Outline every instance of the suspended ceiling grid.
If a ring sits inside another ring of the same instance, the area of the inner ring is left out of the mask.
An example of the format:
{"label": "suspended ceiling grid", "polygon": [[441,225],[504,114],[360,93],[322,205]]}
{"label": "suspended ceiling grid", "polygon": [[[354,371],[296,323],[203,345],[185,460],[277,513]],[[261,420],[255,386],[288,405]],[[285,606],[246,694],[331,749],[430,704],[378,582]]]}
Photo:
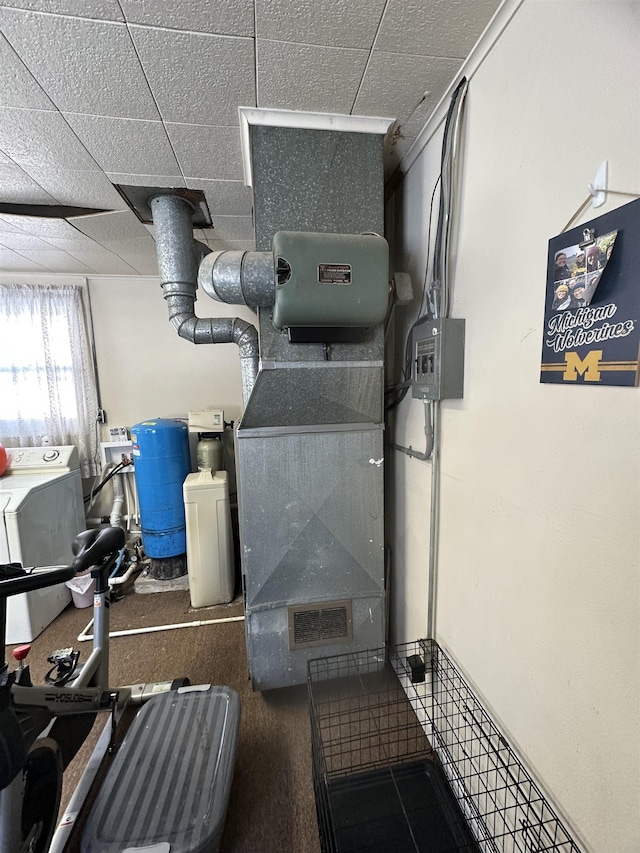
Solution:
{"label": "suspended ceiling grid", "polygon": [[213,0],[7,0],[0,2],[0,202],[45,205],[74,205],[107,211],[65,220],[0,214],[0,272],[38,272],[121,275],[157,274],[153,228],[139,222],[112,184],[182,187],[204,190],[214,226],[196,234],[213,248],[253,249],[251,191],[243,182],[238,106],[396,118],[386,144],[385,171],[392,174],[499,5],[499,0]]}

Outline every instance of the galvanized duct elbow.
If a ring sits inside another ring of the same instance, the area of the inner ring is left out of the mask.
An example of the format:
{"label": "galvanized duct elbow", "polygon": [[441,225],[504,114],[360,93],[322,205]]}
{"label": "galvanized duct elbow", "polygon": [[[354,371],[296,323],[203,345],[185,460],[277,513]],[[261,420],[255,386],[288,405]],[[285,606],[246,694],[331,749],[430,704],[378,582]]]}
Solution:
{"label": "galvanized duct elbow", "polygon": [[241,360],[243,401],[246,406],[257,376],[259,356],[257,329],[249,323],[239,318],[198,318],[194,311],[197,287],[198,262],[205,256],[207,248],[193,240],[191,216],[193,208],[188,201],[178,196],[162,195],[152,199],[150,203],[154,224],[160,281],[168,307],[170,321],[180,336],[194,343],[235,343],[239,346]]}
{"label": "galvanized duct elbow", "polygon": [[200,265],[198,275],[198,283],[209,296],[218,301],[231,304],[243,304],[253,309],[273,306],[275,298],[275,280],[273,254],[269,252],[222,251],[209,253]]}

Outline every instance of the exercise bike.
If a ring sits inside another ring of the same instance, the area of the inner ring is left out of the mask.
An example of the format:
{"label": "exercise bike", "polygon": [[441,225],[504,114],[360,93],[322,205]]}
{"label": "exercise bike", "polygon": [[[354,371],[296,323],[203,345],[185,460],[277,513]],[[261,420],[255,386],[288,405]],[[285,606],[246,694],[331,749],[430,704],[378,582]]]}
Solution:
{"label": "exercise bike", "polygon": [[[54,834],[61,797],[63,773],[91,729],[98,711],[111,713],[111,750],[115,747],[115,731],[127,705],[147,703],[132,724],[114,758],[105,782],[97,797],[82,836],[82,850],[104,853],[152,846],[175,853],[194,853],[206,849],[217,849],[228,802],[240,714],[237,694],[229,688],[209,685],[190,686],[187,678],[153,684],[109,688],[109,579],[126,540],[123,529],[114,527],[81,532],[72,545],[74,560],[71,566],[28,570],[16,569],[13,577],[0,578],[0,642],[5,649],[6,597],[68,581],[77,573],[89,570],[95,582],[93,650],[82,666],[71,649],[60,650],[49,659],[53,664],[44,686],[34,686],[21,649],[13,650],[19,666],[11,672],[3,656],[0,671],[0,850],[4,853],[47,853],[60,831]],[[154,755],[171,757],[167,773],[176,780],[190,777],[211,787],[208,797],[183,797],[179,809],[168,808],[177,792],[170,783],[164,792],[168,807],[158,809],[158,802],[149,803],[144,791],[156,772]],[[138,818],[134,826],[122,826],[120,807],[126,799],[126,809],[133,809]]]}

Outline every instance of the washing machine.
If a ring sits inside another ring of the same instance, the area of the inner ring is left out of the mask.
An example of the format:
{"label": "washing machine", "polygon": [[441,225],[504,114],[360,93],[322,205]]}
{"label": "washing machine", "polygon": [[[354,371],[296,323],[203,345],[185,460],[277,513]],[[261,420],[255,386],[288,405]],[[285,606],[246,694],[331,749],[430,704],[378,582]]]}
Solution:
{"label": "washing machine", "polygon": [[[46,446],[25,448],[7,448],[7,470],[0,480],[0,563],[19,562],[23,567],[67,565],[73,561],[71,546],[76,535],[86,527],[77,447],[71,446]],[[14,596],[7,600],[6,644],[10,645],[31,642],[71,601],[70,590],[63,584]]]}

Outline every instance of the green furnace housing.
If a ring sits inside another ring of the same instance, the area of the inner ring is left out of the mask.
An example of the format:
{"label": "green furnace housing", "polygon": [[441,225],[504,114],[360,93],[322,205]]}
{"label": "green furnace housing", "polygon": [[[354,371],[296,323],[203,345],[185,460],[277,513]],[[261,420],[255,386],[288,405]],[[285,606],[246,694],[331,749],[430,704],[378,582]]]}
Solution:
{"label": "green furnace housing", "polygon": [[388,271],[389,255],[388,244],[382,236],[368,234],[357,235],[279,231],[274,236],[272,245],[276,271],[276,288],[273,318],[275,327],[279,330],[300,327],[371,327],[383,322],[387,311],[389,279]]}

